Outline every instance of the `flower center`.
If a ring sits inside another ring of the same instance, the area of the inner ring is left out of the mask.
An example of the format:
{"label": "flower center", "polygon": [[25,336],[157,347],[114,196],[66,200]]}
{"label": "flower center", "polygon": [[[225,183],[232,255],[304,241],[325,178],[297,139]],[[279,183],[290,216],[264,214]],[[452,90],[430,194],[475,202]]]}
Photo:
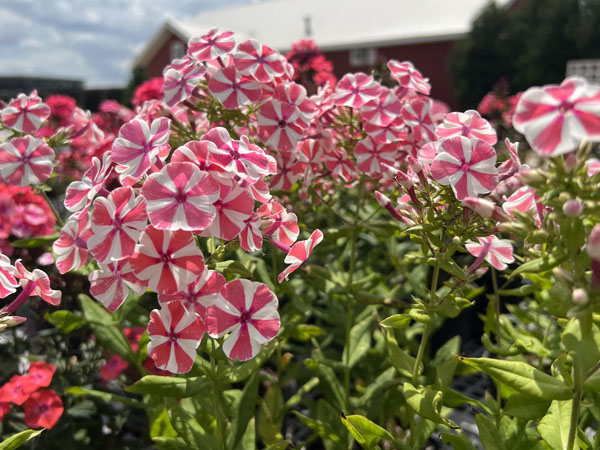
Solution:
{"label": "flower center", "polygon": [[160,259],[161,259],[162,262],[166,264],[171,262],[171,258],[170,255],[166,254],[163,254]]}
{"label": "flower center", "polygon": [[279,128],[286,128],[287,124],[285,120],[280,120],[278,123]]}
{"label": "flower center", "polygon": [[468,173],[470,171],[470,167],[467,163],[463,163],[461,167],[461,171],[465,173]]}
{"label": "flower center", "polygon": [[240,323],[245,323],[249,322],[251,317],[249,313],[250,312],[245,311],[241,313],[240,319]]}
{"label": "flower center", "polygon": [[570,111],[574,108],[574,104],[566,100],[559,105],[559,113],[564,114],[568,113]]}
{"label": "flower center", "polygon": [[175,196],[175,201],[180,204],[185,202],[187,198],[186,194],[184,192],[178,191]]}

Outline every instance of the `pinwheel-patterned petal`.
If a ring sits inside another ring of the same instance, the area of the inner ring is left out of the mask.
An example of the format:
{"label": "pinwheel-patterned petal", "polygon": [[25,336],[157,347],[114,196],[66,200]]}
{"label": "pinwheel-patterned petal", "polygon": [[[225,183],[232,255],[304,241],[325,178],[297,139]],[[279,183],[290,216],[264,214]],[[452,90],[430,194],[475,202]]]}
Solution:
{"label": "pinwheel-patterned petal", "polygon": [[290,274],[301,266],[304,261],[306,261],[311,254],[313,250],[323,239],[323,234],[320,230],[316,229],[307,240],[296,242],[292,247],[284,260],[285,264],[291,264],[286,269],[279,274],[278,278],[279,284],[285,279],[287,280]]}
{"label": "pinwheel-patterned petal", "polygon": [[0,145],[0,177],[4,179],[6,183],[17,186],[25,186],[29,184],[40,184],[49,178],[52,172],[55,153],[43,140],[34,138],[30,136],[26,136],[13,139]]}

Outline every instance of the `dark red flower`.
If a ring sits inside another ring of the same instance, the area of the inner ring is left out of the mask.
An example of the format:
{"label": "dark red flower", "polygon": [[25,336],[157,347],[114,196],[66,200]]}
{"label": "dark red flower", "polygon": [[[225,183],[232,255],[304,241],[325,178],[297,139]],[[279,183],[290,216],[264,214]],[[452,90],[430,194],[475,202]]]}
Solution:
{"label": "dark red flower", "polygon": [[50,385],[53,375],[56,371],[56,367],[54,365],[46,363],[42,361],[31,362],[29,369],[29,375],[35,382],[38,388],[42,387],[46,387]]}
{"label": "dark red flower", "polygon": [[34,378],[29,375],[14,375],[9,381],[0,388],[0,397],[3,402],[10,402],[18,405],[22,405],[38,387],[38,386]]}

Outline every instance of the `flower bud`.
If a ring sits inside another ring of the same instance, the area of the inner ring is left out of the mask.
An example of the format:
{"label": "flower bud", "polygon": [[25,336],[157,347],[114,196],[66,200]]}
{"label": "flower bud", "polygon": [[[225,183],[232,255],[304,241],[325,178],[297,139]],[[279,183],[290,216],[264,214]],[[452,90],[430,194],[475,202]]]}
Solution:
{"label": "flower bud", "polygon": [[573,275],[564,269],[559,267],[555,267],[552,271],[553,275],[558,281],[562,281],[564,283],[569,284],[573,282],[574,280]]}
{"label": "flower bud", "polygon": [[585,305],[588,301],[588,296],[586,291],[582,288],[577,288],[573,290],[572,295],[572,302],[578,305]]}
{"label": "flower bud", "polygon": [[600,260],[600,224],[596,224],[592,230],[588,239],[588,242],[586,246],[586,250],[591,259]]}
{"label": "flower bud", "polygon": [[570,153],[565,159],[565,161],[564,161],[567,172],[571,172],[576,168],[577,164],[577,158],[575,154],[574,153]]}
{"label": "flower bud", "polygon": [[567,201],[563,205],[563,210],[564,214],[568,217],[573,217],[571,218],[578,217],[582,213],[583,209],[582,203],[577,200],[572,199]]}
{"label": "flower bud", "polygon": [[529,185],[544,183],[546,180],[546,176],[538,170],[532,169],[527,170],[522,170],[516,175],[524,184]]}
{"label": "flower bud", "polygon": [[18,325],[28,320],[24,317],[18,316],[12,316],[8,315],[1,318],[0,319],[0,323],[6,326],[7,327],[13,327]]}
{"label": "flower bud", "polygon": [[462,205],[469,208],[481,216],[485,218],[489,218],[493,215],[495,205],[491,201],[475,197],[467,197],[462,200]]}

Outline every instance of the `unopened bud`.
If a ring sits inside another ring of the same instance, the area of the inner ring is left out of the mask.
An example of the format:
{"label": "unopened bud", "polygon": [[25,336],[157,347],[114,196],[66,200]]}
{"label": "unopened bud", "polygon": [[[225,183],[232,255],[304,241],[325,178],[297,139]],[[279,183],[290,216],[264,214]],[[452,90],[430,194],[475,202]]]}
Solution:
{"label": "unopened bud", "polygon": [[460,245],[462,243],[462,239],[458,236],[454,236],[452,239],[452,242],[457,245]]}
{"label": "unopened bud", "polygon": [[588,239],[588,242],[586,246],[586,250],[589,256],[594,260],[600,260],[600,224],[596,224],[592,230]]}
{"label": "unopened bud", "polygon": [[572,283],[574,279],[572,274],[564,269],[559,267],[555,267],[552,271],[553,275],[558,281],[562,281],[564,283],[568,284]]}
{"label": "unopened bud", "polygon": [[539,171],[534,169],[530,169],[528,170],[522,170],[516,175],[524,184],[529,185],[537,184],[542,183],[546,181],[546,176]]}
{"label": "unopened bud", "polygon": [[5,316],[0,319],[0,322],[8,327],[13,327],[18,325],[28,320],[24,317],[18,316]]}
{"label": "unopened bud", "polygon": [[519,235],[520,234],[527,233],[528,229],[523,225],[517,222],[502,222],[497,224],[497,228],[499,232],[515,234]]}
{"label": "unopened bud", "polygon": [[565,162],[565,167],[568,172],[571,172],[576,168],[577,164],[577,158],[575,154],[571,152],[565,159],[564,164]]}
{"label": "unopened bud", "polygon": [[574,218],[574,217],[578,217],[582,212],[583,211],[583,207],[582,203],[577,200],[572,199],[567,201],[563,204],[563,211],[566,216]]}
{"label": "unopened bud", "polygon": [[533,232],[529,233],[528,239],[527,239],[530,243],[539,244],[543,244],[547,242],[549,237],[547,232],[543,230],[534,230]]}
{"label": "unopened bud", "polygon": [[467,197],[462,200],[462,205],[469,208],[481,216],[485,218],[489,218],[493,215],[495,205],[491,201],[475,197]]}
{"label": "unopened bud", "polygon": [[575,304],[580,305],[585,305],[588,301],[588,296],[586,291],[582,288],[577,288],[573,290],[572,295],[572,300]]}
{"label": "unopened bud", "polygon": [[416,158],[410,156],[407,158],[409,167],[417,174],[423,171],[423,166],[420,161]]}
{"label": "unopened bud", "polygon": [[396,179],[399,184],[405,189],[408,190],[412,188],[414,184],[412,179],[405,173],[399,170],[398,170],[396,175]]}

